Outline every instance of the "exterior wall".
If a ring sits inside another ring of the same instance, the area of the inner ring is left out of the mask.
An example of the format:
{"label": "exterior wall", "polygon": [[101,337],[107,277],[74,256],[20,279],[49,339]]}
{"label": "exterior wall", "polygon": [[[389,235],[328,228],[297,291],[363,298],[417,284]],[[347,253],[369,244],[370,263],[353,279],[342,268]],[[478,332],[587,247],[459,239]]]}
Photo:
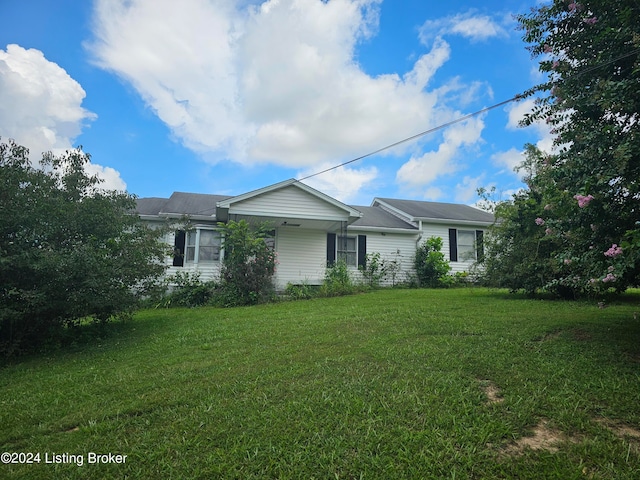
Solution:
{"label": "exterior wall", "polygon": [[276,232],[276,250],[278,254],[278,263],[275,279],[277,289],[284,289],[288,283],[299,284],[306,283],[312,285],[317,285],[322,283],[325,274],[327,239],[327,232],[320,230],[300,229],[294,227],[290,228],[279,228]]}
{"label": "exterior wall", "polygon": [[[383,280],[383,285],[389,286],[407,281],[414,275],[413,260],[415,254],[418,235],[405,234],[385,233],[366,231],[360,231],[355,230],[348,230],[348,235],[366,235],[367,239],[367,254],[379,253],[382,260],[389,261],[397,261],[399,264],[399,269],[394,278],[389,276]],[[361,277],[360,271],[353,267],[352,272],[354,278],[359,280]]]}
{"label": "exterior wall", "polygon": [[257,215],[308,218],[317,218],[321,219],[330,218],[345,218],[347,212],[294,186],[286,187],[235,203],[231,206],[230,213],[247,212]]}
{"label": "exterior wall", "polygon": [[450,261],[449,228],[455,228],[461,230],[486,230],[486,227],[478,227],[471,225],[439,224],[429,224],[423,223],[422,228],[423,235],[421,242],[422,242],[431,237],[440,237],[443,241],[443,245],[442,252],[445,258],[449,263],[451,267],[451,275],[460,272],[468,272],[476,260],[466,260]]}

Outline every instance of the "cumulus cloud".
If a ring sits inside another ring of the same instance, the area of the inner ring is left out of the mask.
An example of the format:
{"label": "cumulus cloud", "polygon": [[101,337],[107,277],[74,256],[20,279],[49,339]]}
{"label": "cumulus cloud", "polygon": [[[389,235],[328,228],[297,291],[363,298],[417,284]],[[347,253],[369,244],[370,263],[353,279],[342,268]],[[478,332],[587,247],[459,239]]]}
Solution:
{"label": "cumulus cloud", "polygon": [[[93,37],[88,45],[96,63],[130,83],[178,139],[212,163],[229,160],[245,164],[266,163],[301,169],[330,162],[336,164],[384,146],[453,118],[453,110],[440,91],[430,86],[434,74],[450,58],[450,45],[440,37],[429,44],[429,50],[418,58],[408,72],[372,76],[363,71],[357,60],[357,45],[377,32],[380,0],[334,0],[330,1],[268,0],[253,6],[239,0],[202,1],[146,0],[99,0],[95,3]],[[437,157],[446,164],[445,153]]]}
{"label": "cumulus cloud", "polygon": [[472,9],[465,13],[427,21],[421,27],[419,33],[421,41],[425,44],[429,44],[433,39],[446,35],[458,35],[468,39],[474,42],[487,40],[494,37],[505,37],[509,35],[500,22],[487,15],[480,14],[476,11]]}
{"label": "cumulus cloud", "polygon": [[515,172],[516,167],[518,167],[524,159],[523,153],[524,152],[515,148],[512,148],[507,151],[502,152],[498,152],[491,157],[494,164],[500,166],[505,167],[511,172]]}
{"label": "cumulus cloud", "polygon": [[[27,49],[11,43],[5,50],[0,50],[0,136],[4,139],[12,138],[19,144],[29,148],[31,161],[36,165],[42,157],[42,153],[49,151],[55,154],[60,154],[72,148],[72,142],[81,132],[86,122],[95,119],[96,115],[83,108],[82,103],[85,97],[85,91],[63,68],[45,58],[41,51],[34,49]],[[123,190],[126,186],[116,171],[96,165],[90,165],[90,173],[97,174],[105,180],[103,187]]]}
{"label": "cumulus cloud", "polygon": [[[526,99],[519,102],[510,104],[506,109],[508,116],[507,128],[513,130],[520,128],[520,123],[524,118],[526,114],[532,111],[535,104],[535,99]],[[554,146],[553,144],[554,138],[551,133],[551,129],[545,122],[539,121],[527,127],[534,130],[538,138],[536,145],[542,151],[550,153],[554,151]]]}
{"label": "cumulus cloud", "polygon": [[432,183],[441,176],[455,173],[459,168],[456,161],[461,151],[466,147],[473,145],[481,139],[481,134],[484,127],[484,121],[482,116],[477,116],[448,128],[443,135],[443,140],[437,150],[428,152],[416,157],[412,157],[397,171],[396,180],[401,184],[416,189]]}
{"label": "cumulus cloud", "polygon": [[[320,175],[302,180],[302,182],[344,203],[358,203],[360,199],[358,195],[362,188],[374,180],[378,175],[378,171],[376,167],[356,168],[349,168],[344,166],[329,171]],[[319,166],[317,169],[302,171],[297,178],[303,178],[314,173],[330,168],[331,164],[327,163]]]}

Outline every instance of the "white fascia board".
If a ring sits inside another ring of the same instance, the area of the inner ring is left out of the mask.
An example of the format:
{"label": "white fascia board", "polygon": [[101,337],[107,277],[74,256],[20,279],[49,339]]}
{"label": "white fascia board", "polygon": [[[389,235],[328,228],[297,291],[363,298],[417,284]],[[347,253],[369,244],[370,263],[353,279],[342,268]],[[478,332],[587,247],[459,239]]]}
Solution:
{"label": "white fascia board", "polygon": [[386,227],[357,226],[349,225],[346,230],[358,231],[362,231],[376,233],[393,233],[404,234],[417,235],[421,233],[421,231],[417,229],[409,229]]}
{"label": "white fascia board", "polygon": [[416,221],[420,221],[424,224],[445,224],[453,226],[459,225],[476,226],[485,228],[493,225],[493,222],[486,222],[466,220],[442,219],[438,218],[416,217]]}
{"label": "white fascia board", "polygon": [[383,206],[388,210],[393,212],[399,216],[406,219],[411,222],[417,222],[416,217],[410,216],[405,212],[397,208],[392,206],[376,197],[372,202],[371,206],[375,206],[376,203]]}

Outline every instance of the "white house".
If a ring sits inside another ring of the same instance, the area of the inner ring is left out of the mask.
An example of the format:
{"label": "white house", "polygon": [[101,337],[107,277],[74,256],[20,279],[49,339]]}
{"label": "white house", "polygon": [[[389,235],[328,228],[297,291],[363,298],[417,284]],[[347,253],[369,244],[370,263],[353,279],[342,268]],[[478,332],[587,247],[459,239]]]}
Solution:
{"label": "white house", "polygon": [[443,238],[445,258],[449,259],[454,273],[468,270],[482,252],[483,231],[494,222],[494,215],[466,205],[383,198],[375,198],[370,206],[349,206],[294,179],[285,181],[237,196],[226,196],[175,192],[168,198],[138,198],[136,211],[142,219],[153,223],[188,218],[193,228],[188,231],[179,230],[165,238],[174,247],[175,257],[167,259],[169,275],[179,272],[199,272],[201,280],[215,279],[219,272],[223,256],[221,235],[217,223],[243,219],[251,223],[268,223],[273,226],[273,247],[278,254],[278,265],[275,277],[276,287],[281,290],[288,284],[321,284],[324,278],[326,266],[342,257],[354,272],[358,272],[358,266],[364,264],[367,253],[378,252],[384,260],[397,262],[400,267],[394,279],[388,278],[386,282],[407,280],[413,273],[413,259],[418,245],[429,237],[435,236]]}

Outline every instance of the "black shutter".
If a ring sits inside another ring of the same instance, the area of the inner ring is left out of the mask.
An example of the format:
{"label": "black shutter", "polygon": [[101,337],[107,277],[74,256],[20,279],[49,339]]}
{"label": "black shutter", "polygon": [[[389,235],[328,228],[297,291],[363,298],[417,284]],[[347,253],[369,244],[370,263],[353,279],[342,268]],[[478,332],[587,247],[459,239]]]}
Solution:
{"label": "black shutter", "polygon": [[358,240],[357,263],[358,267],[366,268],[366,235],[358,235]]}
{"label": "black shutter", "polygon": [[178,266],[182,267],[184,264],[185,240],[186,236],[184,230],[179,230],[175,232],[174,251],[173,266]]}
{"label": "black shutter", "polygon": [[336,233],[327,233],[327,266],[331,266],[335,263],[336,255]]}
{"label": "black shutter", "polygon": [[483,260],[484,256],[483,234],[484,232],[481,230],[476,230],[476,257],[477,261],[481,262]]}
{"label": "black shutter", "polygon": [[458,262],[457,239],[457,230],[455,229],[449,229],[449,243],[450,257],[450,261]]}

